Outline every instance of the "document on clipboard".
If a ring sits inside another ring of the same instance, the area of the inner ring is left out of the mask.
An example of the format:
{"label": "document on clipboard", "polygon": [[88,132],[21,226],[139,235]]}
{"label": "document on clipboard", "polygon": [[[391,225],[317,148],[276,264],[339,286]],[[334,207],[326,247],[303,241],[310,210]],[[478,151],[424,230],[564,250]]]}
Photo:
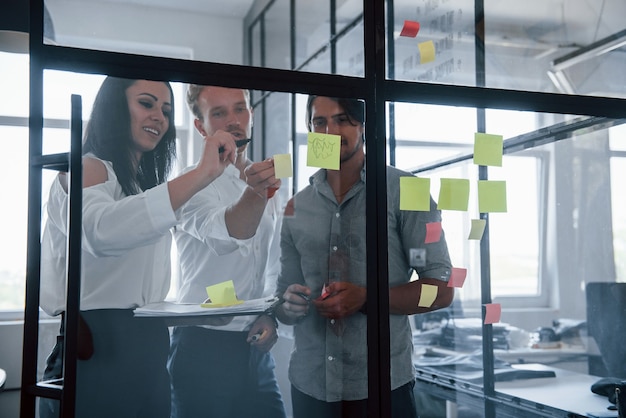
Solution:
{"label": "document on clipboard", "polygon": [[269,312],[280,303],[280,299],[275,297],[261,298],[243,301],[240,303],[228,306],[207,308],[202,306],[202,304],[184,304],[166,301],[148,304],[134,310],[134,317],[172,318],[183,317],[229,316],[252,315],[257,315]]}

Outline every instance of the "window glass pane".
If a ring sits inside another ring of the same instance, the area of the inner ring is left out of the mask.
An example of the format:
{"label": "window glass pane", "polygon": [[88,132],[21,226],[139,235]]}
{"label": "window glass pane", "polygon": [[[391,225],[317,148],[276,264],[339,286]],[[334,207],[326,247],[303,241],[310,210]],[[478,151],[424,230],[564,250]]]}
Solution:
{"label": "window glass pane", "polygon": [[[622,52],[626,37],[620,17],[626,12],[626,4],[620,0],[609,0],[601,2],[573,1],[561,2],[557,8],[554,3],[537,0],[521,2],[514,0],[484,1],[484,21],[480,24],[484,31],[484,72],[475,56],[474,2],[470,0],[412,1],[394,1],[394,37],[391,49],[389,79],[476,86],[476,71],[485,74],[486,86],[495,88],[615,97],[625,97],[626,85],[621,77],[626,61]],[[406,19],[420,24],[419,31],[415,37],[399,36]]]}
{"label": "window glass pane", "polygon": [[[330,10],[328,4],[322,3],[298,1],[295,5],[296,63],[296,68],[300,68],[304,64],[325,45],[328,43],[330,36],[330,28],[329,24],[330,18]],[[330,72],[330,67],[325,69],[317,72]],[[314,71],[311,69],[303,69],[306,71]]]}
{"label": "window glass pane", "polygon": [[23,310],[24,306],[25,273],[26,269],[26,248],[28,201],[28,128],[22,127],[0,126],[0,140],[5,151],[0,156],[0,162],[4,175],[0,176],[0,186],[5,196],[10,197],[11,204],[4,204],[0,206],[0,215],[5,221],[5,232],[0,240],[0,251],[3,255],[0,259],[0,310]]}
{"label": "window glass pane", "polygon": [[290,2],[287,0],[275,0],[272,4],[268,11],[264,14],[265,24],[266,58],[266,62],[265,66],[273,68],[286,69],[291,69],[292,65],[291,60],[291,49],[290,44],[291,42],[289,10]]}
{"label": "window glass pane", "polygon": [[5,99],[0,101],[0,116],[7,116],[28,117],[29,111],[29,60],[27,54],[13,54],[0,51],[0,91],[2,91]]}

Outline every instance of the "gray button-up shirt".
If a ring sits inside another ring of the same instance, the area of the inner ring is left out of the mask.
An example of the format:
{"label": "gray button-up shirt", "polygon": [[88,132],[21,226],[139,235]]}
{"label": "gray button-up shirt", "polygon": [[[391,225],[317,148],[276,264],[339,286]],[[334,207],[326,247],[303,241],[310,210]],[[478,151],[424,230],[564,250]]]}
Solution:
{"label": "gray button-up shirt", "polygon": [[[295,195],[285,214],[281,236],[281,272],[278,279],[277,295],[282,295],[290,284],[297,283],[309,286],[313,299],[319,296],[325,283],[333,281],[348,281],[359,286],[366,287],[366,218],[365,168],[359,180],[338,204],[326,179],[326,170],[319,170],[310,179],[310,185]],[[358,312],[337,322],[320,316],[313,307],[307,316],[294,326],[295,344],[290,361],[289,374],[290,381],[298,390],[317,399],[329,402],[367,398],[367,365],[366,316]],[[410,249],[426,249],[426,264],[415,269],[420,278],[434,278],[447,282],[452,268],[443,232],[440,242],[425,244],[426,223],[441,221],[441,215],[432,199],[430,212],[399,211],[400,198],[399,177],[412,175],[388,166],[387,171],[388,199],[388,255],[390,288],[409,282],[412,272],[409,262]],[[411,381],[414,377],[412,358],[413,345],[410,325],[407,315],[390,315],[391,351],[391,388],[395,389]]]}

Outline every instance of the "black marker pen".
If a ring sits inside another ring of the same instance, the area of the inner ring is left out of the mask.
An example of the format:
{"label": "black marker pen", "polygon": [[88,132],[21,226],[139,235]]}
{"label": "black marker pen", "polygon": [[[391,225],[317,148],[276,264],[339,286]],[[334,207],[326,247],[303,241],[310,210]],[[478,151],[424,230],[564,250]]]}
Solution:
{"label": "black marker pen", "polygon": [[306,301],[308,302],[310,301],[310,297],[307,295],[303,293],[299,292],[295,292],[295,294],[296,294],[302,298]]}
{"label": "black marker pen", "polygon": [[[235,140],[235,144],[237,148],[247,144],[253,140],[250,138],[244,138],[246,139],[241,139]],[[224,147],[222,146],[220,146],[218,150],[220,154],[224,152]]]}

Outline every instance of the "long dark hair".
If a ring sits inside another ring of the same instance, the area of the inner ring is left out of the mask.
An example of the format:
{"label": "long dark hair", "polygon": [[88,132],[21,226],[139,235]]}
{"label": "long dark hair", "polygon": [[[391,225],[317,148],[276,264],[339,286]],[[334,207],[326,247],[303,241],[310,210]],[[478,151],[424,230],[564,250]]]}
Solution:
{"label": "long dark hair", "polygon": [[126,90],[138,80],[107,77],[102,84],[96,96],[89,121],[87,125],[83,149],[83,154],[92,153],[103,160],[110,161],[123,190],[126,195],[133,195],[153,187],[166,181],[176,156],[176,135],[174,119],[174,98],[171,86],[168,82],[164,82],[170,91],[171,99],[171,110],[168,129],[159,143],[154,150],[143,154],[136,175],[134,169],[132,147],[133,140],[131,132],[130,119],[130,114]]}

